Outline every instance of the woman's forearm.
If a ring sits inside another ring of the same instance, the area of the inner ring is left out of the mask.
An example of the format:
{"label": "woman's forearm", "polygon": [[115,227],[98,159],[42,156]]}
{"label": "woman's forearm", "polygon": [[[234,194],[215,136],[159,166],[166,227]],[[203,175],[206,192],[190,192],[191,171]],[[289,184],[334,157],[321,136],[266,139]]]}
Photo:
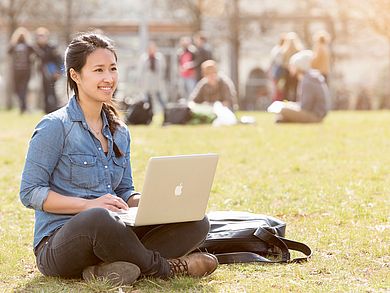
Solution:
{"label": "woman's forearm", "polygon": [[87,209],[88,207],[88,200],[83,198],[67,196],[62,195],[56,192],[50,190],[46,199],[43,205],[43,210],[47,212],[59,214],[76,214]]}

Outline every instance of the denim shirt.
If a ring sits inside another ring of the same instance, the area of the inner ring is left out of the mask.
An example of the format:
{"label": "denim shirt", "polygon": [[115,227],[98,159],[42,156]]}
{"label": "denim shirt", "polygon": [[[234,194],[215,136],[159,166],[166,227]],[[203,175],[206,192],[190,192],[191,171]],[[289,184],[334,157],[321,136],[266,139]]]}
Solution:
{"label": "denim shirt", "polygon": [[[35,209],[34,248],[38,245],[42,238],[51,234],[66,223],[73,215],[56,214],[43,211],[43,204],[47,197],[49,189],[62,195],[90,199],[96,198],[109,193],[120,197],[126,202],[135,193],[133,184],[130,160],[130,136],[127,126],[121,122],[112,137],[106,116],[102,110],[103,126],[102,132],[108,141],[108,154],[105,154],[99,140],[94,137],[87,124],[83,113],[75,97],[73,97],[66,106],[43,117],[34,130],[29,146],[21,181],[20,194],[20,199],[26,207]],[[121,157],[115,157],[113,149],[113,140],[125,155]]]}

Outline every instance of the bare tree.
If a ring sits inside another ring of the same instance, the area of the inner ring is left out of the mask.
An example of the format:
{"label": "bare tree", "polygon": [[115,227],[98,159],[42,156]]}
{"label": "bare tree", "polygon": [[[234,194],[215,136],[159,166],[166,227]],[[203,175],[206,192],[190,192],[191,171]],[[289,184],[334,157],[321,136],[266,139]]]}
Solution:
{"label": "bare tree", "polygon": [[32,11],[30,12],[34,19],[39,21],[43,24],[48,26],[52,29],[60,32],[63,40],[65,44],[69,42],[76,26],[81,23],[85,23],[86,20],[94,15],[94,13],[101,4],[99,0],[87,0],[83,1],[69,0],[65,0],[53,2],[52,0],[42,0],[34,6]]}
{"label": "bare tree", "polygon": [[[93,15],[94,12],[99,4],[99,0],[88,0],[84,1],[66,0],[57,1],[47,0],[0,0],[0,15],[5,21],[7,39],[9,39],[16,28],[23,24],[31,27],[38,26],[48,26],[52,30],[60,32],[64,43],[68,43],[73,32],[75,25]],[[13,105],[12,80],[10,73],[12,72],[12,66],[11,61],[7,57],[6,62],[7,73],[5,77],[6,81],[6,99],[5,103],[6,109],[11,109]]]}
{"label": "bare tree", "polygon": [[390,40],[390,0],[368,0],[368,4],[370,5],[370,9],[367,14],[369,23],[375,31],[384,36]]}
{"label": "bare tree", "polygon": [[[368,15],[368,21],[372,28],[378,33],[386,38],[388,42],[389,46],[389,67],[390,65],[390,0],[368,0],[371,7],[370,12]],[[390,66],[389,71],[390,73]]]}
{"label": "bare tree", "polygon": [[240,13],[239,4],[240,0],[230,0],[227,4],[228,11],[229,29],[228,39],[230,44],[230,75],[233,82],[237,90],[237,95],[239,98],[239,67],[240,45]]}
{"label": "bare tree", "polygon": [[160,3],[170,15],[172,17],[176,17],[178,14],[181,20],[186,16],[188,23],[192,23],[193,33],[203,29],[203,25],[205,16],[213,17],[214,15],[220,16],[223,12],[225,0],[167,0]]}
{"label": "bare tree", "polygon": [[[369,15],[369,22],[370,24],[376,32],[383,36],[387,39],[388,47],[388,68],[387,77],[390,77],[390,0],[369,0],[372,9]],[[389,83],[385,83],[387,84],[386,91],[386,96],[385,106],[390,106],[390,87]]]}
{"label": "bare tree", "polygon": [[169,16],[174,18],[179,16],[181,20],[186,19],[186,22],[190,23],[192,27],[192,30],[194,33],[198,31],[202,28],[202,11],[203,3],[202,5],[203,0],[167,0],[159,3]]}
{"label": "bare tree", "polygon": [[[9,40],[15,30],[20,24],[22,18],[27,16],[29,10],[34,4],[38,0],[0,0],[0,16],[5,20],[6,34]],[[12,67],[12,63],[8,57],[6,60],[6,66],[8,74],[5,76],[6,84],[5,94],[6,98],[5,105],[6,109],[11,109],[13,105],[13,92],[12,90],[13,86],[13,82],[11,77]]]}
{"label": "bare tree", "polygon": [[[369,25],[375,32],[382,36],[387,40],[388,46],[388,68],[386,74],[388,79],[390,76],[390,0],[365,0],[360,2],[360,5],[356,7],[358,15],[362,22]],[[390,107],[390,84],[386,81],[385,91],[386,99],[384,102],[385,106]]]}
{"label": "bare tree", "polygon": [[19,26],[20,20],[26,13],[29,9],[29,8],[33,6],[34,0],[30,1],[26,0],[0,0],[0,14],[5,21],[7,36],[10,38],[14,30]]}

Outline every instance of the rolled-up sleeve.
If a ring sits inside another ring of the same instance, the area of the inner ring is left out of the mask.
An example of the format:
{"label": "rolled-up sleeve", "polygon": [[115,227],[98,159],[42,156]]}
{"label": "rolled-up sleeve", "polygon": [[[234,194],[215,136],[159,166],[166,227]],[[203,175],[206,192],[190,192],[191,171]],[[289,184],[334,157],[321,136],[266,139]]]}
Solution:
{"label": "rolled-up sleeve", "polygon": [[34,130],[32,137],[30,141],[25,163],[24,169],[22,174],[20,190],[20,200],[26,207],[41,210],[43,209],[43,204],[47,197],[50,187],[50,178],[61,156],[64,142],[64,128],[62,122],[58,119],[52,118],[49,116],[45,116]]}
{"label": "rolled-up sleeve", "polygon": [[122,179],[120,183],[115,190],[116,195],[120,197],[126,202],[127,202],[130,197],[135,194],[137,194],[138,193],[134,191],[134,187],[133,183],[131,166],[130,157],[130,135],[128,131],[127,132],[127,141],[125,157],[126,159],[126,165]]}

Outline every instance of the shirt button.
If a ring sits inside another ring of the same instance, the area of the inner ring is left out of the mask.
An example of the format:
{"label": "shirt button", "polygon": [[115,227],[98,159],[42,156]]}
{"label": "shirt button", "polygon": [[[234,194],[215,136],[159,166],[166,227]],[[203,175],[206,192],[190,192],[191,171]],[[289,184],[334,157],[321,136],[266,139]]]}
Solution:
{"label": "shirt button", "polygon": [[103,167],[107,169],[109,167],[107,165]]}
{"label": "shirt button", "polygon": [[101,149],[99,146],[98,150],[100,151]]}
{"label": "shirt button", "polygon": [[107,185],[108,188],[112,187],[110,186],[112,185]]}
{"label": "shirt button", "polygon": [[87,162],[85,160],[83,164],[86,165],[87,165]]}

